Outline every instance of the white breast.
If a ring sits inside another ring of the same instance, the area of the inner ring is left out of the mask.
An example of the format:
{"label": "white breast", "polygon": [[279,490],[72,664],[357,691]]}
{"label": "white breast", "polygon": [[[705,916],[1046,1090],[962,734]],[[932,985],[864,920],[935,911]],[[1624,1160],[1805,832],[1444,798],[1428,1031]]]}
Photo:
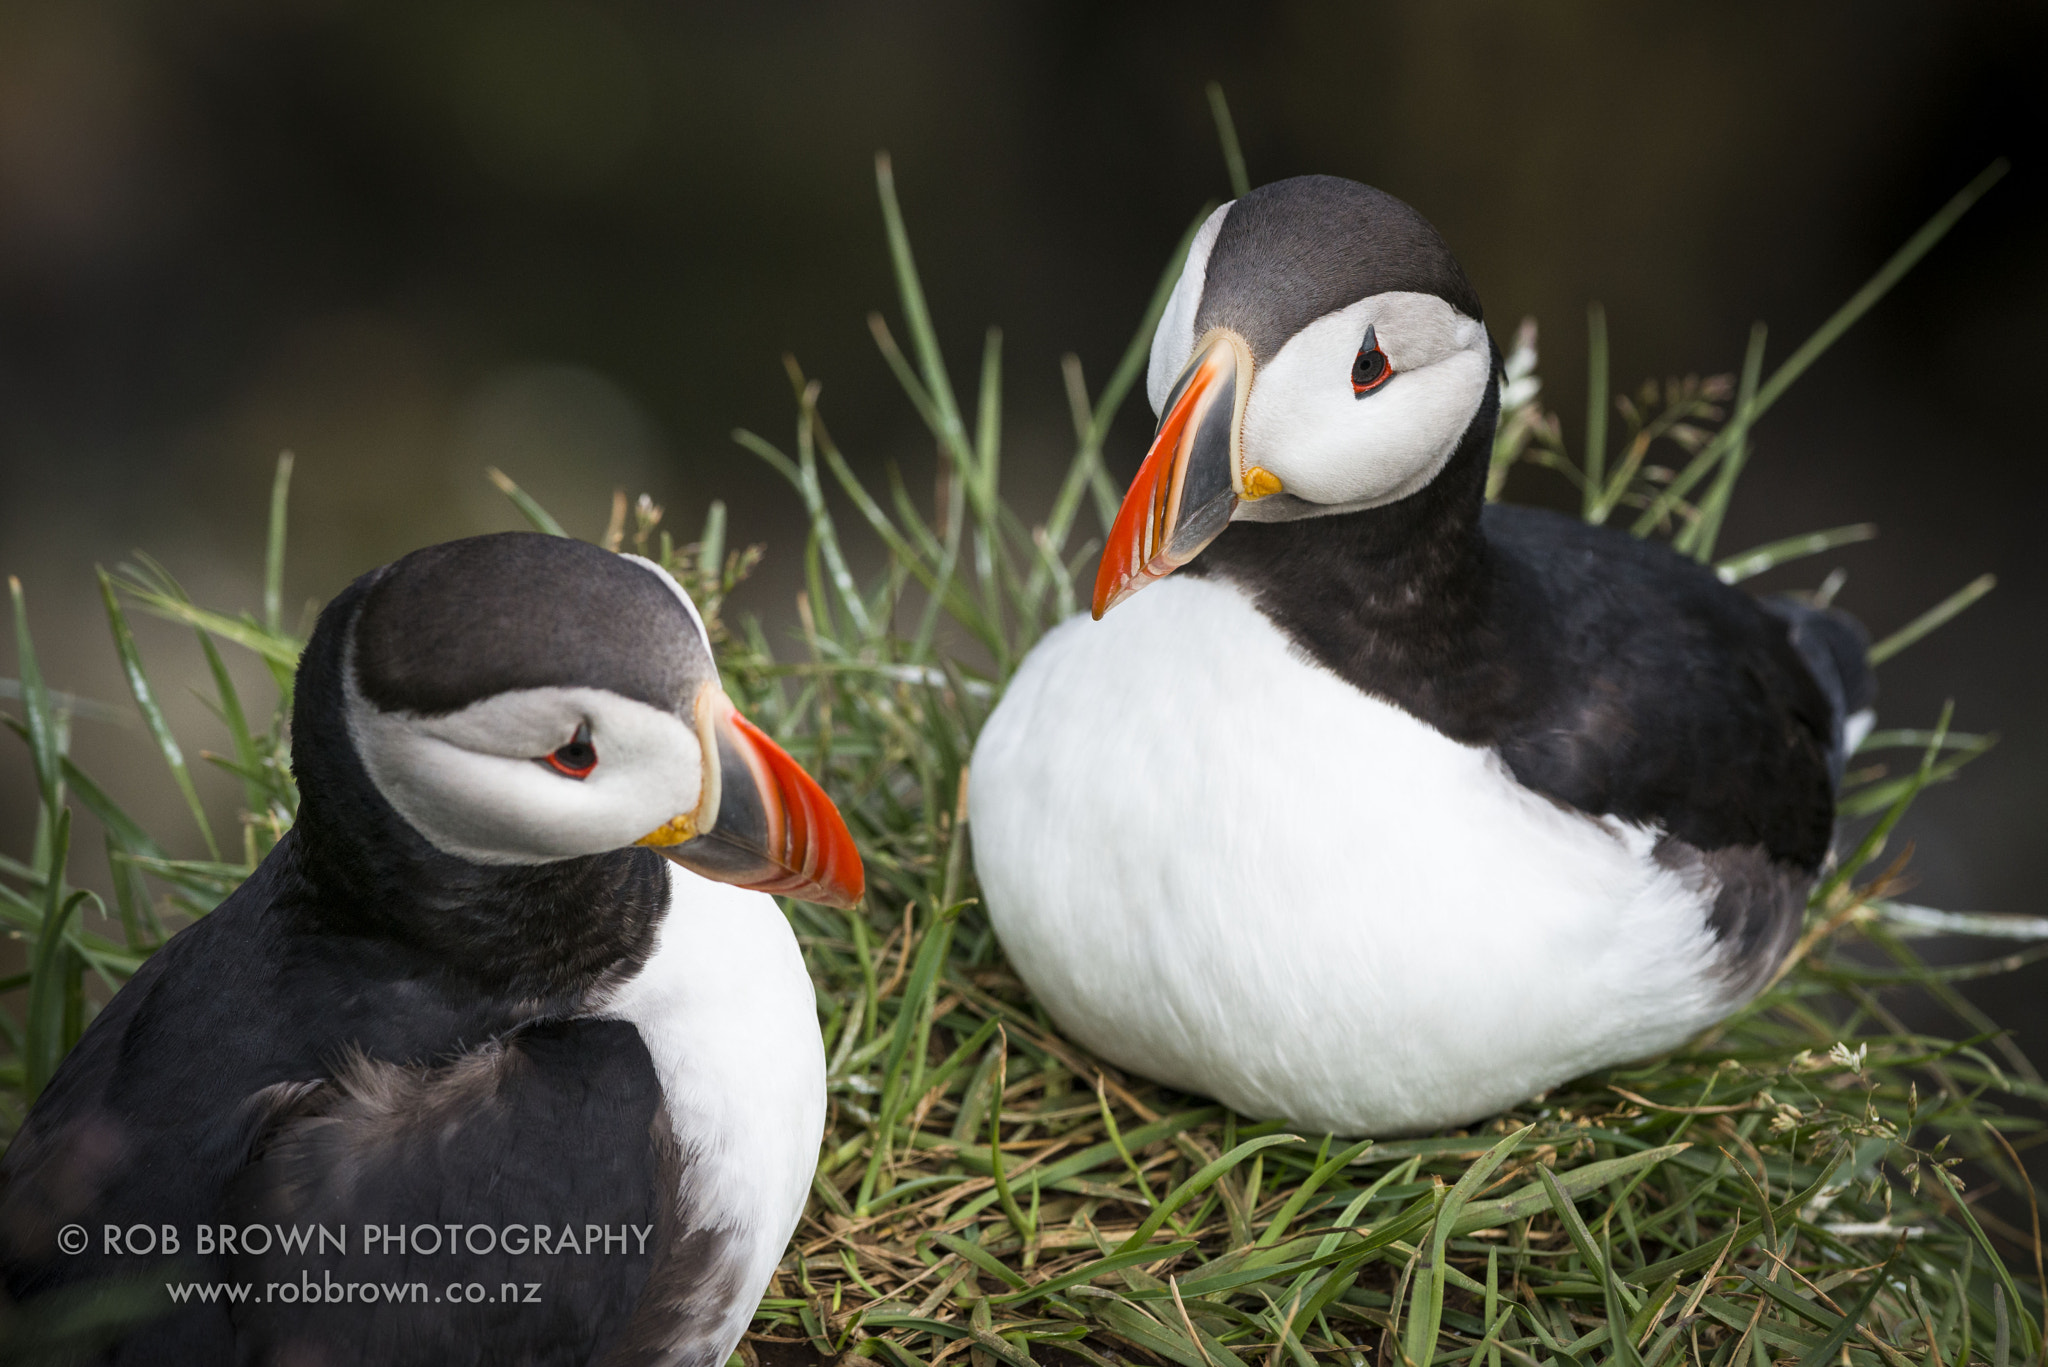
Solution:
{"label": "white breast", "polygon": [[1013,964],[1064,1029],[1115,1064],[1217,1098],[1250,1115],[1282,1117],[1317,1132],[1399,1134],[1470,1121],[1593,1068],[1669,1048],[1731,1009],[1704,916],[1716,889],[1653,860],[1656,831],[1575,814],[1518,785],[1492,751],[1463,745],[1307,660],[1237,589],[1212,580],[1171,579],[1135,596],[1098,623],[1077,618],[1054,630],[1024,663],[978,742],[970,792],[973,851],[992,919]]}
{"label": "white breast", "polygon": [[656,947],[641,972],[613,994],[604,1015],[633,1022],[652,1056],[675,1135],[684,1150],[685,1186],[676,1194],[685,1231],[711,1228],[734,1235],[729,1285],[738,1288],[725,1312],[721,1345],[705,1360],[722,1363],[738,1342],[800,1218],[815,1170],[825,1115],[825,1066],[813,988],[790,926],[770,896],[703,879],[670,866],[671,905]]}

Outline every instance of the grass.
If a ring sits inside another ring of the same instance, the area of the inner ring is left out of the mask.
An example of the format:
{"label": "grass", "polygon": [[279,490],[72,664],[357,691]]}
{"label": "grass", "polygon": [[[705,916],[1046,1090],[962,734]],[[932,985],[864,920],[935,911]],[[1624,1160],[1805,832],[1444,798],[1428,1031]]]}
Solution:
{"label": "grass", "polygon": [[[1031,521],[1002,498],[1002,336],[987,333],[970,411],[940,355],[886,158],[876,166],[905,335],[873,317],[875,341],[939,446],[937,495],[922,506],[896,471],[870,489],[829,435],[814,382],[789,363],[797,423],[786,445],[743,430],[735,438],[788,480],[808,518],[796,640],[776,646],[758,622],[722,610],[760,551],[729,545],[723,505],[681,545],[652,502],[615,495],[606,543],[656,556],[698,597],[735,699],[827,783],[866,853],[870,896],[856,912],[786,905],[818,988],[832,1107],[809,1210],[739,1357],[855,1355],[891,1364],[1169,1363],[1197,1367],[1325,1363],[1666,1364],[1934,1367],[2043,1361],[2039,1235],[1996,1218],[1981,1199],[1996,1187],[2033,1201],[2017,1155],[2039,1132],[2022,1111],[2048,1098],[2041,1076],[1957,986],[2048,955],[2048,925],[2027,918],[1954,915],[1900,902],[1904,861],[1886,842],[1905,810],[1991,744],[1949,723],[1873,734],[1858,756],[1844,800],[1843,858],[1818,889],[1792,962],[1758,1002],[1678,1052],[1574,1082],[1471,1131],[1381,1143],[1299,1134],[1121,1074],[1062,1039],[1008,969],[975,893],[963,804],[973,739],[1014,666],[1046,627],[1078,610],[1118,494],[1101,461],[1105,433],[1143,367],[1150,333],[1179,267],[1177,251],[1118,366],[1096,392],[1066,357],[1075,453],[1051,507]],[[182,860],[132,819],[67,757],[69,728],[108,709],[50,691],[38,672],[21,587],[10,580],[21,669],[11,726],[29,746],[42,813],[27,860],[0,857],[0,915],[28,950],[28,969],[7,980],[0,1096],[16,1124],[92,1011],[182,919],[206,914],[282,836],[296,807],[284,728],[298,647],[280,613],[290,457],[277,470],[260,615],[203,609],[147,558],[100,577],[105,611],[138,712],[187,800],[205,860]],[[1760,325],[1735,376],[1668,381],[1609,402],[1604,318],[1592,314],[1589,418],[1575,450],[1541,397],[1533,323],[1511,352],[1491,492],[1528,466],[1570,479],[1590,520],[1622,517],[1737,580],[1871,535],[1856,525],[1717,558],[1716,541],[1758,417],[1996,178],[1997,166],[1952,201],[1862,292],[1766,377]],[[238,777],[244,808],[235,829],[212,828],[127,625],[137,609],[193,628],[213,684],[219,738],[199,758]],[[70,882],[73,811],[96,817],[114,875],[105,893]],[[1877,647],[1888,659],[1988,589],[1987,578],[1940,602]],[[253,711],[221,663],[223,646],[255,652],[276,686]],[[1995,941],[1982,962],[1929,966],[1913,942],[1935,932]],[[561,528],[505,474],[491,476],[541,531]],[[1244,174],[1219,91],[1212,93],[1233,179]],[[878,551],[883,569],[864,581],[851,566]]]}

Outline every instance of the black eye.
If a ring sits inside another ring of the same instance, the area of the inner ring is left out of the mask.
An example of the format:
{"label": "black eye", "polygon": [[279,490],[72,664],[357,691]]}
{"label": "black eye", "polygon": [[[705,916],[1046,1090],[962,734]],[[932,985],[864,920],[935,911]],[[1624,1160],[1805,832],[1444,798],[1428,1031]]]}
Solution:
{"label": "black eye", "polygon": [[590,737],[590,730],[587,722],[578,726],[571,740],[543,758],[542,762],[565,776],[580,780],[586,777],[597,766],[598,756]]}
{"label": "black eye", "polygon": [[1382,387],[1393,374],[1392,368],[1385,354],[1377,344],[1375,327],[1369,326],[1353,364],[1351,378],[1355,396],[1361,397]]}

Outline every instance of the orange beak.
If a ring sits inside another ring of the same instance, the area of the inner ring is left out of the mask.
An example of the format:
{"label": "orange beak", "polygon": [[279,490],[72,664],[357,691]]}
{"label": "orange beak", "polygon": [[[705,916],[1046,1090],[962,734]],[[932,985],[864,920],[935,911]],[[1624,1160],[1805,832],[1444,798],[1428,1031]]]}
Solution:
{"label": "orange beak", "polygon": [[1190,561],[1223,531],[1238,503],[1281,491],[1279,480],[1259,467],[1245,468],[1242,453],[1243,420],[1254,368],[1248,343],[1232,329],[1217,328],[1204,337],[1170,393],[1158,431],[1112,525],[1099,566],[1092,613],[1098,621],[1111,606]]}
{"label": "orange beak", "polygon": [[854,841],[836,807],[813,778],[782,748],[740,714],[719,688],[706,686],[697,702],[698,733],[703,744],[705,771],[698,808],[637,842],[657,847],[660,853],[705,878],[840,908],[854,907],[864,894],[864,868]]}

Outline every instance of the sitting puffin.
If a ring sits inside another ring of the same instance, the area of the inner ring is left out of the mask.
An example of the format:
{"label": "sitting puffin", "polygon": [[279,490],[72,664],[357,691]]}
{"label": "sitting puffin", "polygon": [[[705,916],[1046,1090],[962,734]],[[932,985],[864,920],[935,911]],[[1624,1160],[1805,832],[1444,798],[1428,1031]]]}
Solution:
{"label": "sitting puffin", "polygon": [[773,892],[846,907],[862,896],[863,870],[846,828],[822,790],[727,700],[700,616],[676,582],[654,563],[557,537],[504,533],[430,547],[363,576],[324,609],[298,669],[291,753],[303,800],[297,823],[238,891],[154,955],[98,1016],[42,1094],[0,1168],[0,1269],[12,1300],[78,1307],[77,1296],[157,1307],[102,1360],[127,1364],[724,1364],[792,1234],[810,1186],[825,1114],[824,1065],[811,982]]}
{"label": "sitting puffin", "polygon": [[1874,696],[1862,628],[1835,612],[1748,597],[1665,547],[1544,511],[1483,504],[1501,365],[1471,285],[1436,231],[1409,206],[1364,184],[1318,175],[1270,184],[1218,209],[1200,230],[1153,339],[1147,389],[1161,425],[1107,538],[1092,615],[1060,625],[1026,658],[977,742],[969,797],[976,865],[992,921],[1014,967],[1064,1030],[1118,1066],[1322,1133],[1403,1135],[1471,1121],[1591,1069],[1669,1049],[1756,995],[1795,940],[1807,895],[1831,850],[1834,788]]}

